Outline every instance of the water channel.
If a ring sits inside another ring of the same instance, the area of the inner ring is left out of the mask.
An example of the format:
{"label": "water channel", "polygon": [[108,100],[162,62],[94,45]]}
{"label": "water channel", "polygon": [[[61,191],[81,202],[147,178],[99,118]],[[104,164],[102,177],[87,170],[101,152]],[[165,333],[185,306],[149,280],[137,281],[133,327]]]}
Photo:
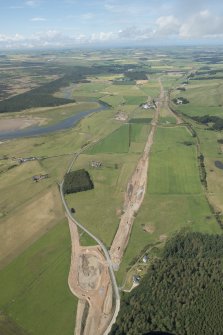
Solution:
{"label": "water channel", "polygon": [[100,112],[100,111],[108,109],[107,105],[100,102],[100,106],[99,108],[83,111],[79,113],[65,119],[55,124],[47,126],[35,126],[24,129],[3,132],[0,132],[0,140],[6,140],[19,138],[26,137],[31,137],[44,135],[55,132],[68,129],[73,127],[76,124],[82,119],[88,115],[93,113]]}

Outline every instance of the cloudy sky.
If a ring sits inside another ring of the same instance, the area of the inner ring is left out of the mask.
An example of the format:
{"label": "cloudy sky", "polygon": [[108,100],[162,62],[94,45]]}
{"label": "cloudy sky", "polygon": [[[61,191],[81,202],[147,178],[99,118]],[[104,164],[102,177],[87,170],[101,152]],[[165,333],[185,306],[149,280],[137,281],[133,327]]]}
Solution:
{"label": "cloudy sky", "polygon": [[119,46],[176,44],[223,44],[223,1],[219,0],[0,0],[0,48],[31,48],[75,46],[115,45]]}

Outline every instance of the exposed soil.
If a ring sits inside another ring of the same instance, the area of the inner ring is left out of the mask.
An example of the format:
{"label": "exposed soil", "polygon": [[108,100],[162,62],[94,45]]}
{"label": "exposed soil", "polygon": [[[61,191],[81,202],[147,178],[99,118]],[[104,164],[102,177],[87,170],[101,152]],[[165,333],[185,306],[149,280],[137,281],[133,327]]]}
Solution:
{"label": "exposed soil", "polygon": [[127,246],[131,232],[133,222],[134,222],[135,215],[138,211],[143,201],[146,189],[149,163],[149,157],[152,145],[153,145],[153,140],[157,125],[161,107],[162,107],[164,99],[164,95],[163,86],[160,80],[160,85],[161,91],[160,95],[151,125],[151,130],[148,137],[144,150],[143,154],[139,160],[135,170],[128,184],[123,208],[124,209],[124,213],[121,217],[120,223],[118,229],[111,246],[110,253],[114,269],[118,270],[121,261],[125,250]]}
{"label": "exposed soil", "polygon": [[35,125],[40,125],[38,126],[44,125],[47,121],[46,119],[42,118],[19,118],[15,118],[11,119],[1,119],[0,126],[0,132],[18,130],[22,129]]}
{"label": "exposed soil", "polygon": [[[79,301],[77,313],[75,335],[102,335],[108,326],[112,317],[112,286],[107,263],[101,251],[100,246],[88,247],[82,247],[79,243],[79,236],[76,224],[68,218],[71,237],[72,246],[71,263],[68,281],[69,286],[73,294],[79,298]],[[86,306],[88,306],[86,316]]]}
{"label": "exposed soil", "polygon": [[166,241],[167,237],[167,235],[163,235],[165,234],[159,236],[159,240],[162,242]]}
{"label": "exposed soil", "polygon": [[143,228],[144,231],[148,233],[153,234],[155,231],[155,227],[152,225],[145,225]]}

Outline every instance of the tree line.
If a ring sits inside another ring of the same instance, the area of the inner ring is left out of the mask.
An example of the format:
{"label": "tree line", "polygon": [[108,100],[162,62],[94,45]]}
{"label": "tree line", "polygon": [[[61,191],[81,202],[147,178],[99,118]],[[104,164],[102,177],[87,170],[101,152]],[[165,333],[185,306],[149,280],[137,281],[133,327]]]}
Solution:
{"label": "tree line", "polygon": [[223,306],[222,302],[223,288],[223,273],[222,268],[223,246],[223,236],[219,235],[211,235],[191,232],[178,234],[167,243],[163,251],[162,257],[154,262],[150,267],[147,274],[143,279],[140,285],[130,293],[122,295],[121,309],[115,325],[114,324],[110,335],[138,335],[156,331],[164,332],[168,332],[180,335],[222,335],[223,323]]}

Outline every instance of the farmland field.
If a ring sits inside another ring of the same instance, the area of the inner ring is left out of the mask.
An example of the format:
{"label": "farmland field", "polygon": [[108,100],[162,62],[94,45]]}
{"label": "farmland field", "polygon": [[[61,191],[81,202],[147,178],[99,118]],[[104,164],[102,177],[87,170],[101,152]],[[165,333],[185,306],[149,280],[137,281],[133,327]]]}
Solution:
{"label": "farmland field", "polygon": [[[71,99],[72,103],[50,107],[32,108],[24,103],[18,112],[16,103],[12,107],[17,111],[0,115],[0,121],[15,120],[23,127],[29,119],[36,125],[54,124],[80,112],[95,109],[103,102],[107,103],[105,109],[88,115],[69,129],[40,136],[0,141],[0,235],[2,239],[0,245],[0,281],[2,289],[0,295],[0,335],[70,335],[74,333],[77,299],[70,293],[67,282],[70,263],[70,237],[58,188],[75,154],[76,158],[71,170],[86,169],[95,185],[93,190],[66,195],[67,205],[75,210],[74,217],[105,244],[109,250],[124,210],[123,206],[128,183],[141,156],[150,130],[155,109],[142,106],[143,102],[157,106],[162,105],[151,151],[146,193],[140,210],[136,213],[129,242],[117,275],[118,284],[121,288],[127,277],[130,289],[135,268],[129,270],[146,251],[152,260],[160,256],[165,243],[178,232],[199,232],[211,234],[222,234],[223,184],[221,164],[223,164],[223,138],[222,131],[207,130],[207,126],[197,122],[190,117],[209,115],[222,117],[223,108],[222,87],[222,63],[211,60],[216,48],[207,52],[197,48],[157,48],[93,50],[75,50],[45,51],[0,55],[0,99],[15,97],[14,102],[21,100],[20,94],[39,87],[41,91],[45,87],[50,93],[48,102]],[[79,228],[80,245],[91,246],[96,242]],[[201,153],[204,158],[204,167],[207,186],[201,184],[201,165],[198,158]],[[182,125],[167,106],[169,97],[171,107],[182,114]],[[48,173],[48,178],[35,183],[31,177]],[[189,103],[180,105],[171,100],[181,97],[188,99]],[[161,101],[159,79],[163,84],[165,98]],[[36,160],[20,163],[19,158],[35,157]],[[141,274],[145,274],[151,263],[143,264],[141,258],[141,265],[145,267]],[[194,138],[189,131],[190,125],[194,133]],[[37,106],[41,102],[35,97]],[[141,77],[149,80],[136,80]],[[53,91],[54,83],[57,89]]]}
{"label": "farmland field", "polygon": [[[89,171],[94,184],[94,189],[90,191],[66,196],[69,206],[74,207],[76,212],[75,217],[87,227],[92,232],[96,234],[108,246],[110,245],[117,228],[124,198],[124,193],[126,189],[128,181],[136,165],[138,159],[144,147],[145,141],[148,135],[149,126],[141,124],[130,124],[122,126],[90,149],[81,154],[75,163],[74,169],[84,168]],[[91,166],[91,162],[95,160],[102,163],[102,167],[96,169]],[[131,138],[129,148],[129,135]]]}
{"label": "farmland field", "polygon": [[[152,150],[148,179],[148,187],[143,204],[136,217],[128,246],[118,274],[118,279],[121,283],[125,277],[126,269],[147,245],[152,245],[156,243],[161,243],[183,228],[188,230],[205,232],[210,233],[220,233],[221,231],[211,211],[199,179],[199,174],[196,149],[194,144],[194,140],[184,127],[177,127],[173,128],[158,128],[156,133],[154,146]],[[191,145],[186,145],[186,143],[191,143]]]}
{"label": "farmland field", "polygon": [[[30,247],[10,264],[1,271],[0,276],[1,285],[5,288],[1,290],[0,301],[0,307],[2,312],[9,317],[24,330],[24,334],[32,334],[36,335],[43,334],[49,335],[53,334],[61,335],[63,332],[69,335],[73,334],[76,307],[77,305],[77,299],[70,293],[67,282],[68,274],[70,263],[70,238],[67,224],[64,220]],[[0,333],[3,334],[1,329],[4,325],[0,320]]]}

